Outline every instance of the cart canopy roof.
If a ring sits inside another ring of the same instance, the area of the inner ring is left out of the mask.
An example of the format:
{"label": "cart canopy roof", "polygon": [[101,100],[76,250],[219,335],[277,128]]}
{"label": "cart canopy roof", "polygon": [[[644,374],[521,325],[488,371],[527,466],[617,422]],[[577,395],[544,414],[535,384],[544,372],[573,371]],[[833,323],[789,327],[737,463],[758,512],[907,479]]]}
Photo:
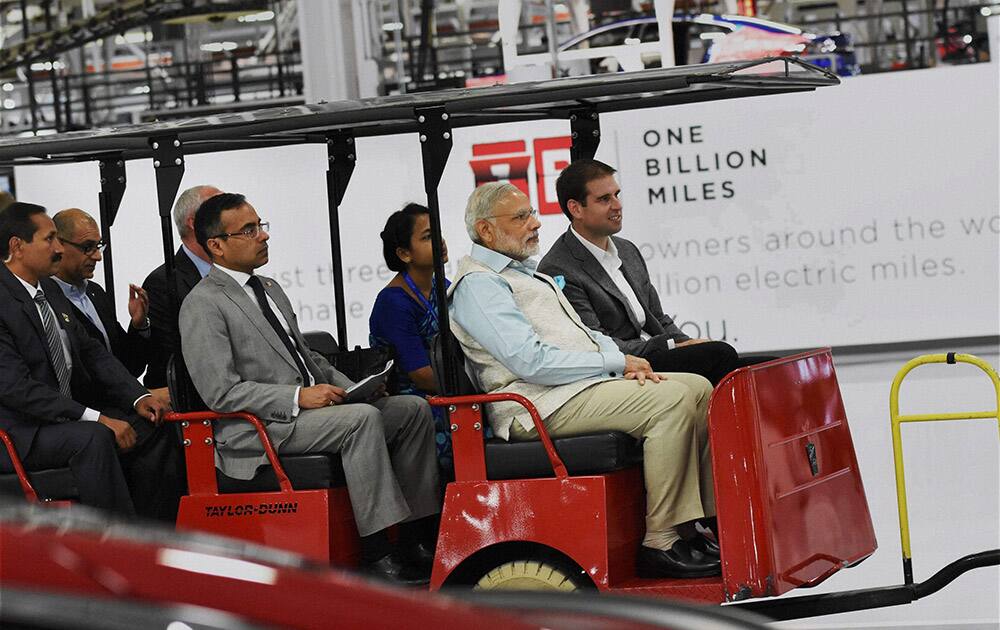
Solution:
{"label": "cart canopy roof", "polygon": [[794,58],[773,58],[747,62],[707,64],[645,70],[640,72],[565,78],[538,82],[450,90],[285,107],[64,133],[52,136],[0,138],[0,166],[87,161],[112,157],[125,160],[151,158],[153,138],[176,137],[183,145],[183,154],[189,154],[326,141],[330,133],[345,132],[358,137],[417,132],[419,115],[445,115],[452,128],[507,122],[568,118],[582,112],[601,113],[760,95],[807,91],[840,83],[836,76]]}

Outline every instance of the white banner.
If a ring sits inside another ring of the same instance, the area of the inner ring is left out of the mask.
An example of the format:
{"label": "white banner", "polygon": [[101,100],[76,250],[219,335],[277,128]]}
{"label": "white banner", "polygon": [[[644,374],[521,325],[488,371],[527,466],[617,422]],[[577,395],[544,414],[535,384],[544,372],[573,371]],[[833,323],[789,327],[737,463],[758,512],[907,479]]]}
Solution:
{"label": "white banner", "polygon": [[[605,115],[601,120],[603,140],[597,157],[618,168],[623,191],[624,237],[636,242],[645,257],[664,306],[689,335],[728,340],[745,352],[826,345],[872,344],[999,334],[1000,236],[997,76],[995,63],[853,77],[840,86],[797,95],[779,95]],[[244,193],[272,228],[271,262],[262,272],[277,278],[287,290],[304,329],[335,330],[325,183],[325,145],[190,156],[182,188],[205,183]],[[439,191],[452,264],[469,249],[462,216],[467,196],[478,181],[506,178],[526,190],[542,213],[543,252],[568,225],[555,203],[554,179],[569,157],[568,127],[563,120],[456,130],[454,147]],[[419,144],[413,135],[358,140],[358,164],[341,210],[349,337],[352,344],[366,345],[370,306],[391,275],[382,262],[379,233],[388,214],[408,201],[424,201]],[[128,164],[128,188],[113,233],[119,308],[124,318],[125,282],[139,283],[162,259],[151,163],[145,161]],[[56,209],[78,205],[96,214],[97,164],[17,168],[18,197]]]}

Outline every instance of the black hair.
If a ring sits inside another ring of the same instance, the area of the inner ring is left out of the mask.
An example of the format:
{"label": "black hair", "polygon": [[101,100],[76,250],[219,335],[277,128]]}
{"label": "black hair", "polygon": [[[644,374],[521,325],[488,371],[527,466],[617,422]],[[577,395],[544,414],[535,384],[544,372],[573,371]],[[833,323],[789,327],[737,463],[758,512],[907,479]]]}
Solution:
{"label": "black hair", "polygon": [[410,249],[417,216],[431,213],[428,207],[415,203],[409,203],[400,210],[395,212],[387,219],[384,230],[380,234],[383,244],[383,254],[387,267],[391,270],[397,272],[405,272],[407,264],[399,258],[396,252],[397,248]]}
{"label": "black hair", "polygon": [[5,258],[10,254],[9,247],[10,239],[15,236],[26,242],[31,242],[36,231],[37,227],[31,217],[37,214],[46,214],[46,208],[39,205],[21,202],[15,202],[0,212],[0,258]]}
{"label": "black hair", "polygon": [[584,206],[587,194],[586,186],[590,182],[616,173],[616,169],[600,161],[591,159],[584,159],[573,162],[562,171],[556,182],[556,191],[559,205],[562,211],[571,222],[573,218],[568,209],[568,201],[572,199],[577,201]]}
{"label": "black hair", "polygon": [[244,195],[236,193],[220,193],[205,200],[196,211],[194,221],[194,229],[197,242],[211,258],[211,254],[207,245],[207,241],[223,232],[221,217],[222,211],[238,208],[247,202]]}

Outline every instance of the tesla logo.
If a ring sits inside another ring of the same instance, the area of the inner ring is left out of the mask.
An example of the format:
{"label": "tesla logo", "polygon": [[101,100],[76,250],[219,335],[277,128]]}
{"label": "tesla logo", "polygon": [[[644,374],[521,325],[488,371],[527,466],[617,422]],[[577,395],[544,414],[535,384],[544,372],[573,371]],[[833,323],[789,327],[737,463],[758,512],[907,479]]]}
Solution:
{"label": "tesla logo", "polygon": [[[555,181],[559,174],[569,163],[570,136],[536,138],[530,145],[524,140],[475,144],[472,148],[473,158],[470,163],[475,179],[476,186],[495,181],[507,181],[518,188],[533,201],[540,214],[556,214],[561,213],[555,191]],[[532,194],[531,180],[534,180],[535,195]]]}

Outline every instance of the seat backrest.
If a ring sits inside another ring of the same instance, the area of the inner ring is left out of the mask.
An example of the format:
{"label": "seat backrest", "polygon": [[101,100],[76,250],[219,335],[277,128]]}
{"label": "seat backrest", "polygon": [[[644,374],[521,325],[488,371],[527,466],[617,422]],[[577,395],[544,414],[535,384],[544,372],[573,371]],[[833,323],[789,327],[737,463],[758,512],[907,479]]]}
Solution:
{"label": "seat backrest", "polygon": [[[310,331],[302,334],[310,349],[320,354],[334,367],[353,381],[358,381],[372,374],[380,372],[388,361],[395,358],[395,353],[392,347],[378,347],[364,348],[357,346],[352,350],[341,352],[333,336],[329,332],[323,331]],[[399,393],[398,365],[388,375],[386,379],[387,392],[392,395]]]}
{"label": "seat backrest", "polygon": [[332,364],[334,361],[334,356],[338,354],[339,348],[335,339],[332,334],[326,331],[309,331],[303,333],[303,337],[310,349],[322,355]]}
{"label": "seat backrest", "polygon": [[457,340],[453,340],[451,344],[451,363],[457,367],[457,391],[446,391],[444,384],[445,365],[443,336],[439,334],[433,337],[431,341],[431,350],[430,354],[431,364],[437,383],[439,393],[443,395],[467,395],[483,393],[475,385],[469,377],[465,369],[465,357]]}
{"label": "seat backrest", "polygon": [[167,366],[167,383],[172,407],[175,412],[181,413],[207,410],[208,406],[204,402],[195,388],[185,365],[182,355],[177,353],[170,356]]}

